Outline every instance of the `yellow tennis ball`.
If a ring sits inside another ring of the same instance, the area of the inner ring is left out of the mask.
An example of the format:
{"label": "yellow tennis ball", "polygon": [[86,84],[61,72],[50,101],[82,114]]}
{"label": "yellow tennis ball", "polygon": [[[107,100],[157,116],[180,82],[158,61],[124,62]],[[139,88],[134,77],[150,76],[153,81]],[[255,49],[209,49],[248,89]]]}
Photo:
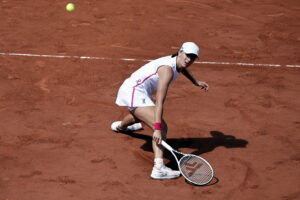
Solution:
{"label": "yellow tennis ball", "polygon": [[66,10],[70,12],[75,10],[75,4],[72,3],[68,3],[66,6]]}

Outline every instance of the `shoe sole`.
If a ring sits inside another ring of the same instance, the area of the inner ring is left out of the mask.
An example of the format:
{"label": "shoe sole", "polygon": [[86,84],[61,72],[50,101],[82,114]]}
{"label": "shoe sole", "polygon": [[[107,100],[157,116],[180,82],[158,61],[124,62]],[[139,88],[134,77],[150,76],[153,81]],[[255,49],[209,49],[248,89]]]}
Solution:
{"label": "shoe sole", "polygon": [[169,177],[154,177],[150,176],[152,180],[153,179],[156,180],[169,179],[175,179],[180,177],[180,174],[179,176]]}

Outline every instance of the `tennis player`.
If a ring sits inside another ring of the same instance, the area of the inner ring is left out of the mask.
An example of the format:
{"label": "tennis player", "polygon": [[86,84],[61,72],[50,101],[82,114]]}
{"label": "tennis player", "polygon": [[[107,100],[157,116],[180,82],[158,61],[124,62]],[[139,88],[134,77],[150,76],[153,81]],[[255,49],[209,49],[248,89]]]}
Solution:
{"label": "tennis player", "polygon": [[[206,91],[208,90],[208,85],[207,83],[196,80],[188,70],[189,66],[194,63],[195,59],[199,57],[199,48],[194,42],[185,42],[181,47],[177,53],[169,56],[159,58],[146,64],[133,73],[130,77],[125,80],[119,89],[116,101],[116,104],[120,106],[126,106],[130,113],[124,117],[122,121],[112,122],[111,129],[116,132],[129,132],[142,129],[141,121],[153,129],[153,138],[152,145],[154,153],[154,166],[150,176],[154,179],[170,179],[180,177],[180,171],[170,169],[164,165],[163,158],[163,147],[160,145],[161,141],[166,139],[168,127],[163,118],[163,107],[164,103],[170,83],[174,81],[178,76],[181,73],[195,85],[198,86]],[[156,99],[155,103],[151,96],[156,94]]]}

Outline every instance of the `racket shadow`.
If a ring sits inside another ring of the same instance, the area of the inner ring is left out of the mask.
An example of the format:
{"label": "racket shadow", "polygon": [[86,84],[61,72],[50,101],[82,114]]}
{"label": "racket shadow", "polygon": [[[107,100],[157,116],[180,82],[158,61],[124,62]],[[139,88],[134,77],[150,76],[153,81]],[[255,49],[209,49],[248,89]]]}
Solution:
{"label": "racket shadow", "polygon": [[[180,151],[180,148],[192,149],[193,150],[188,152],[184,151],[184,153],[189,153],[199,155],[209,152],[213,151],[216,147],[237,148],[244,148],[248,145],[248,141],[243,139],[239,139],[231,135],[225,134],[219,131],[211,131],[210,133],[212,137],[202,138],[171,138],[167,139],[167,143],[175,149]],[[152,137],[148,135],[137,133],[123,133],[127,135],[135,138],[144,140],[146,142],[140,147],[145,151],[152,151]],[[166,150],[164,157],[169,161],[166,165],[171,168],[175,169],[177,168],[177,164],[174,159],[171,153]]]}
{"label": "racket shadow", "polygon": [[211,181],[207,184],[203,185],[197,185],[190,182],[186,180],[185,181],[186,183],[192,185],[192,186],[201,187],[211,186],[216,184],[220,181],[219,180],[218,178],[214,176]]}

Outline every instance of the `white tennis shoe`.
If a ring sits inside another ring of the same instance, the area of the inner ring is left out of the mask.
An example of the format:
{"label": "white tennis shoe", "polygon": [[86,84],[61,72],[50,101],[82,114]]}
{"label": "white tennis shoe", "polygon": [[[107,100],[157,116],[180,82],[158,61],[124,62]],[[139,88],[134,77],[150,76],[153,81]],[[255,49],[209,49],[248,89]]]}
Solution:
{"label": "white tennis shoe", "polygon": [[178,178],[180,175],[181,174],[180,171],[174,170],[173,170],[163,165],[160,169],[159,169],[155,167],[154,166],[151,174],[151,178],[156,179],[171,179]]}
{"label": "white tennis shoe", "polygon": [[121,126],[121,121],[116,121],[111,124],[111,129],[114,131],[119,133],[120,132],[131,132],[139,130],[143,129],[142,128],[142,124],[140,123],[136,123],[132,125],[128,126],[127,126],[125,130],[119,129],[120,124]]}

